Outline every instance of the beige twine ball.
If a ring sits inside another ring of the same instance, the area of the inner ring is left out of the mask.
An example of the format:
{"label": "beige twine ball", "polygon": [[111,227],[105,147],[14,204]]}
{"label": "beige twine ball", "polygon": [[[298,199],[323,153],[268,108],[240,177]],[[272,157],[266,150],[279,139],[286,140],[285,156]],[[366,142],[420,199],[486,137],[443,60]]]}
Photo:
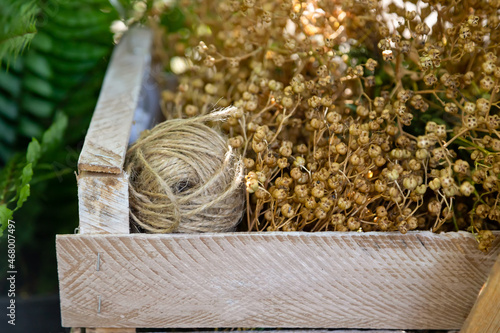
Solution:
{"label": "beige twine ball", "polygon": [[129,148],[126,158],[126,171],[129,175],[130,215],[133,223],[146,232],[157,233],[179,232],[184,233],[207,232],[222,232],[233,231],[241,219],[244,208],[245,198],[244,187],[242,186],[243,168],[241,161],[229,147],[225,138],[216,130],[203,123],[210,120],[218,120],[226,113],[218,112],[207,116],[188,119],[178,119],[166,121],[147,131],[143,132],[137,142]]}

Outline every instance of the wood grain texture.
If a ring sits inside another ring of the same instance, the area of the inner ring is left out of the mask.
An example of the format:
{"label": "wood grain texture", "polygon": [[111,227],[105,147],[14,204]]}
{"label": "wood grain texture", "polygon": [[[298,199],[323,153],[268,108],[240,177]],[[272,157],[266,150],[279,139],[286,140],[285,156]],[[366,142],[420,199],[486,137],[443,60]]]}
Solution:
{"label": "wood grain texture", "polygon": [[[318,329],[310,329],[288,330],[281,329],[253,330],[244,330],[238,329],[236,333],[281,333],[408,333],[404,330],[379,330],[377,329],[371,330],[362,329],[364,330],[348,329],[330,329],[326,330]],[[87,328],[85,333],[135,333],[137,329],[133,328]],[[191,331],[187,330],[183,330],[184,333],[215,333],[212,329],[204,331],[196,330]],[[171,333],[177,331],[176,329],[170,330],[167,327],[163,333]],[[82,333],[79,328],[75,330],[74,327],[71,333]],[[445,333],[459,333],[459,331],[453,330],[452,331],[448,331]],[[218,330],[218,332],[232,332],[228,330]],[[148,333],[144,328],[140,331]],[[157,329],[153,333],[160,333]]]}
{"label": "wood grain texture", "polygon": [[79,229],[81,234],[100,234],[104,233],[129,234],[129,219],[128,180],[128,176],[124,173],[116,175],[100,173],[83,172],[77,177],[78,189],[79,211]]}
{"label": "wood grain texture", "polygon": [[84,333],[134,333],[136,332],[135,328],[86,328],[86,332]]}
{"label": "wood grain texture", "polygon": [[[459,329],[465,320],[500,250],[498,238],[488,254],[480,252],[472,235],[462,232],[436,235],[429,232],[393,233],[255,233],[151,235],[146,234],[118,235],[57,235],[57,251],[63,326],[128,327],[287,327],[401,329]],[[100,295],[102,300],[101,313],[97,313],[96,301]],[[100,271],[95,270],[97,252],[101,257]]]}
{"label": "wood grain texture", "polygon": [[[406,331],[400,330],[353,330],[351,329],[347,330],[341,329],[325,330],[317,329],[285,330],[281,329],[277,330],[268,329],[266,330],[241,330],[233,331],[231,332],[244,333],[407,333]],[[198,331],[192,330],[194,331],[182,331],[188,333],[214,333],[214,330]],[[219,330],[218,332],[223,333],[225,332],[230,333],[230,331]],[[446,333],[457,333],[457,331],[449,331]],[[163,333],[171,333],[172,331],[167,330]],[[160,333],[158,332],[155,331],[155,333]]]}
{"label": "wood grain texture", "polygon": [[118,174],[122,172],[132,122],[139,96],[146,65],[149,61],[152,36],[151,30],[143,28],[131,28],[115,48],[103,82],[100,95],[89,127],[78,163],[78,167],[80,171],[100,172]]}
{"label": "wood grain texture", "polygon": [[462,329],[461,333],[496,333],[500,332],[500,255],[496,261],[486,282],[479,295],[477,300],[468,317]]}

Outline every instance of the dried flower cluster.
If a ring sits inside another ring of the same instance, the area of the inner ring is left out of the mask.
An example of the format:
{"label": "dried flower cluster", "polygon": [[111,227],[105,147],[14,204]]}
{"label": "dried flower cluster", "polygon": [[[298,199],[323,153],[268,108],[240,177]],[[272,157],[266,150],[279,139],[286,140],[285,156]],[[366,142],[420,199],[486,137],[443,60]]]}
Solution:
{"label": "dried flower cluster", "polygon": [[171,52],[185,57],[187,70],[179,76],[178,91],[165,91],[162,96],[162,107],[166,116],[189,117],[209,112],[215,106],[235,105],[239,110],[222,125],[231,145],[245,156],[248,226],[249,230],[290,231],[300,230],[315,231],[382,231],[424,229],[439,231],[467,229],[476,234],[481,249],[488,249],[494,237],[489,229],[497,229],[500,218],[499,190],[500,186],[499,82],[500,66],[497,55],[500,42],[499,15],[500,1],[423,1],[407,3],[407,9],[374,0],[318,1],[297,1],[234,0],[230,1],[183,1],[188,29],[181,33],[168,35],[167,43],[174,46]]}

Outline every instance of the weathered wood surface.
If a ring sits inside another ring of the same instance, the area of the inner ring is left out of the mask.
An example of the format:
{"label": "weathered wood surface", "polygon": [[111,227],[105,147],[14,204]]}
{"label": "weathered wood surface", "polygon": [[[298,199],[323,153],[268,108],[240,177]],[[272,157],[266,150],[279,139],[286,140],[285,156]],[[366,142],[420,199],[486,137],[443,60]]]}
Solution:
{"label": "weathered wood surface", "polygon": [[[81,172],[77,179],[78,183],[79,213],[80,218],[79,227],[80,234],[127,234],[130,232],[129,225],[129,218],[128,209],[129,205],[128,196],[128,176],[124,173],[117,175],[111,174],[88,172]],[[92,333],[132,333],[136,331],[135,328],[86,328],[85,332]],[[100,254],[96,258],[96,270],[100,265]],[[95,326],[90,322],[88,326]]]}
{"label": "weathered wood surface", "polygon": [[134,333],[136,332],[135,328],[86,328],[86,329],[85,333]]}
{"label": "weathered wood surface", "polygon": [[[406,235],[395,233],[251,233],[179,235],[57,235],[57,251],[63,326],[126,327],[291,327],[399,329],[459,329],[465,320],[500,251],[498,238],[489,254],[480,252],[472,235],[462,232],[437,235],[429,232],[413,232]],[[96,254],[100,252],[100,270],[96,271]],[[101,296],[101,312],[97,313],[97,298]]]}
{"label": "weathered wood surface", "polygon": [[79,211],[79,225],[80,233],[85,234],[100,234],[104,233],[125,234],[129,234],[129,219],[128,176],[124,173],[116,175],[100,173],[95,173],[83,172],[77,177],[78,187]]}
{"label": "weathered wood surface", "polygon": [[152,38],[152,34],[149,29],[141,28],[134,28],[128,31],[114,50],[106,74],[101,91],[84,144],[78,163],[78,167],[80,171],[100,172],[118,174],[122,172],[133,117],[137,104],[146,65],[150,58],[150,50]]}
{"label": "weathered wood surface", "polygon": [[[304,333],[408,333],[403,330],[355,330],[351,329],[347,330],[342,329],[324,330],[317,329],[293,330],[281,330],[249,330],[245,331],[241,330],[233,331],[231,332],[244,333]],[[128,333],[130,329],[122,328],[113,329],[108,327],[109,333]],[[182,331],[188,333],[214,333],[214,330],[200,331],[191,331]],[[101,333],[98,329],[94,328],[92,329],[87,329],[87,333]],[[446,333],[458,333],[458,331],[449,331]],[[231,331],[220,330],[217,332],[229,332]],[[167,330],[163,333],[171,333],[172,331]],[[160,332],[155,331],[155,333],[159,333]]]}
{"label": "weathered wood surface", "polygon": [[[305,333],[407,333],[403,330],[356,330],[351,329],[347,330],[339,329],[330,330],[310,329],[304,330],[252,330],[248,331],[240,330],[234,332],[241,333]],[[85,333],[124,333],[135,332],[135,329],[119,328],[108,328],[104,329],[98,328],[87,328]],[[196,331],[183,331],[186,333],[213,333],[213,330],[201,331]],[[74,330],[70,333],[81,333],[80,329]],[[459,331],[449,331],[446,333],[456,333]],[[171,333],[172,331],[167,330],[163,333]],[[223,329],[217,332],[225,332]],[[156,331],[155,331],[155,333],[160,333]],[[108,331],[101,331],[106,330]]]}
{"label": "weathered wood surface", "polygon": [[500,256],[499,256],[491,271],[487,281],[481,291],[476,302],[469,315],[462,329],[461,333],[496,333],[500,332]]}

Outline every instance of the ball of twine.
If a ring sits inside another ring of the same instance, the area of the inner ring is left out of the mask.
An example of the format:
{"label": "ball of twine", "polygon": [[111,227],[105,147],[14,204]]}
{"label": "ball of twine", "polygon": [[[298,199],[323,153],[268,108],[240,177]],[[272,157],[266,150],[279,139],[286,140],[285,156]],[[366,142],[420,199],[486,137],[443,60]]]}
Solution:
{"label": "ball of twine", "polygon": [[223,232],[232,231],[240,220],[244,209],[245,196],[242,184],[243,168],[241,161],[229,147],[225,138],[216,130],[207,126],[203,122],[219,120],[233,110],[220,111],[203,117],[184,119],[178,119],[166,121],[143,133],[136,143],[131,146],[127,153],[125,170],[129,175],[130,214],[132,222],[147,232],[156,233],[180,232],[184,233],[207,232]]}

